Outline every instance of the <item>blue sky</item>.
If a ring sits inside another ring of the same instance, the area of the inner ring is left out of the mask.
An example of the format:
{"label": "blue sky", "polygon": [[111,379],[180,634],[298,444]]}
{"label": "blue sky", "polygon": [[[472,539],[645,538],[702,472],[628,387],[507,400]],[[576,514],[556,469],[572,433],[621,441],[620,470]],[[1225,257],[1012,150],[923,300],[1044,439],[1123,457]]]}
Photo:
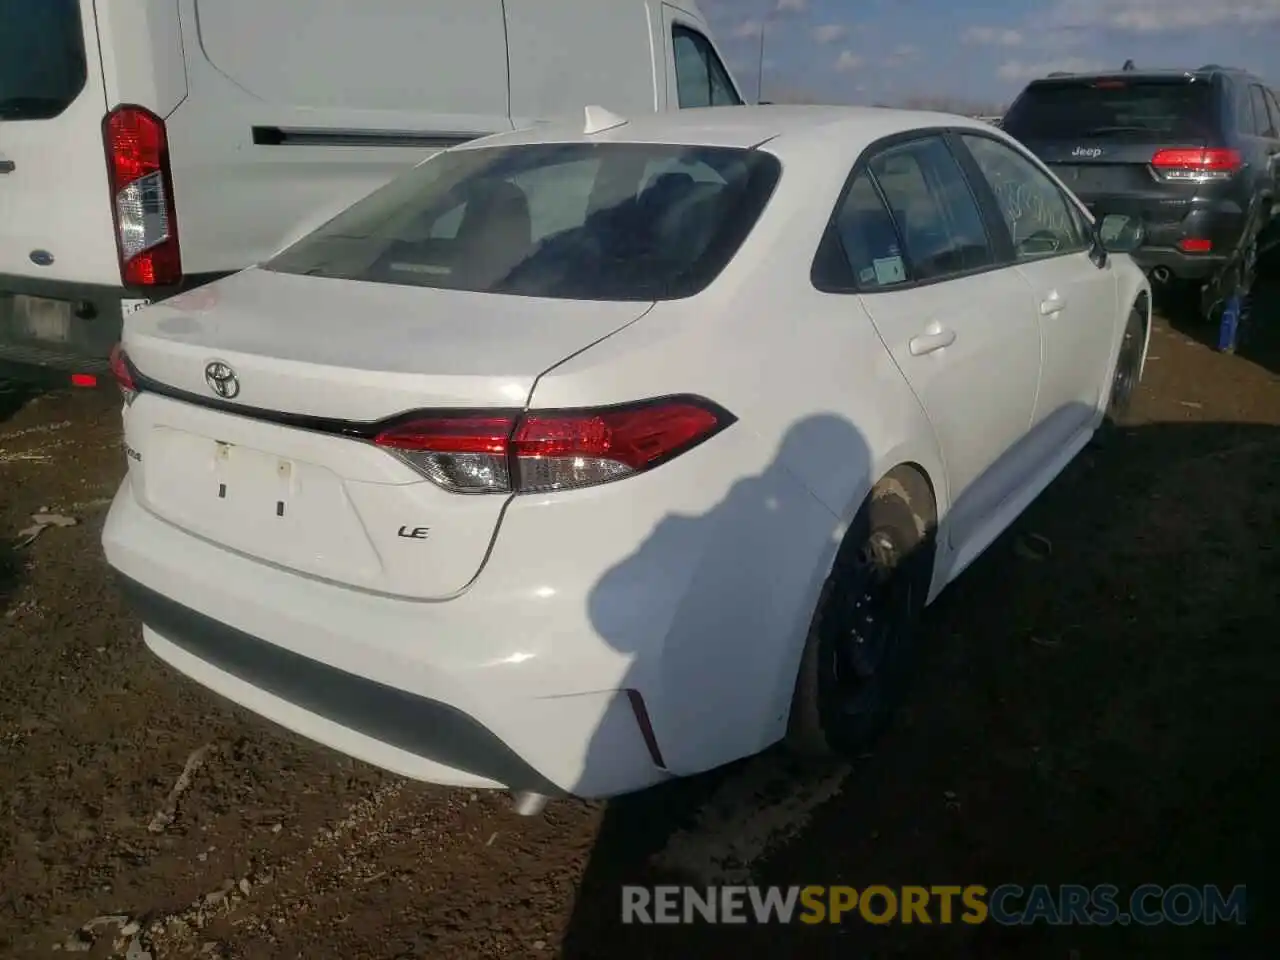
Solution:
{"label": "blue sky", "polygon": [[749,99],[755,99],[761,25],[765,31],[764,100],[800,95],[824,102],[898,102],[911,97],[951,97],[985,106],[1004,106],[1028,79],[1056,70],[1087,70],[1120,66],[1131,57],[1139,67],[1196,67],[1213,62],[1252,70],[1280,85],[1280,0],[958,0],[700,0],[701,9],[711,19],[717,42]]}

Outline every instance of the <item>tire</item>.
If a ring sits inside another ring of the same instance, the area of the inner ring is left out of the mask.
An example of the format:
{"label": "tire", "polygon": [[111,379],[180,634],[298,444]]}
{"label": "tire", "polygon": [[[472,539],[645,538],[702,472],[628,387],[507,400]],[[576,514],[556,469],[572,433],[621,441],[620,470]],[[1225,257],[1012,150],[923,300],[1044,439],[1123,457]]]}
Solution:
{"label": "tire", "polygon": [[1140,376],[1147,320],[1135,305],[1130,311],[1119,349],[1104,420],[1105,428],[1112,429],[1128,425],[1131,421],[1130,411]]}
{"label": "tire", "polygon": [[913,495],[908,484],[889,478],[874,490],[848,530],[816,608],[801,660],[785,744],[790,751],[803,757],[853,759],[865,753],[890,723],[905,695],[913,669],[916,631],[933,573],[933,529],[922,517],[932,516],[932,504],[918,504],[927,494],[922,490]]}

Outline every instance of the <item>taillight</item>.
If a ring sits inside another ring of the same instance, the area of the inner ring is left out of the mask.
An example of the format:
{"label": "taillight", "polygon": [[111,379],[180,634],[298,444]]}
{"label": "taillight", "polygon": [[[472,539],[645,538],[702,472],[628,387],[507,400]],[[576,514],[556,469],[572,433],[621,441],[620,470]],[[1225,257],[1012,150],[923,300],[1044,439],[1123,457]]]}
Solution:
{"label": "taillight", "polygon": [[165,124],[161,118],[140,106],[120,106],[108,114],[104,122],[104,135],[122,281],[126,286],[149,287],[175,285],[181,280],[182,270]]}
{"label": "taillight", "polygon": [[137,395],[138,390],[131,365],[124,350],[120,344],[116,344],[112,349],[110,356],[110,369],[119,388],[126,405],[130,404]]}
{"label": "taillight", "polygon": [[1175,180],[1200,182],[1212,180],[1229,179],[1242,168],[1243,160],[1239,151],[1228,149],[1204,148],[1176,148],[1158,150],[1152,158],[1151,165],[1157,175],[1166,180]]}
{"label": "taillight", "polygon": [[502,414],[424,415],[382,431],[373,440],[442,488],[459,493],[521,493],[564,490],[596,485],[647,471],[695,447],[734,422],[733,415],[699,397],[674,397],[603,408]]}

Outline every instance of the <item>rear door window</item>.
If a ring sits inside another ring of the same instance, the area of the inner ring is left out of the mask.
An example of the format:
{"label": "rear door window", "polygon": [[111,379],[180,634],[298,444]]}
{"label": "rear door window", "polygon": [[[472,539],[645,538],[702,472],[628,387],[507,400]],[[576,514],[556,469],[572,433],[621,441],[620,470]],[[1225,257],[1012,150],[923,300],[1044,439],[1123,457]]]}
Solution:
{"label": "rear door window", "polygon": [[741,105],[742,101],[736,93],[728,74],[711,45],[701,33],[683,26],[673,26],[673,52],[677,82],[677,94],[680,108]]}
{"label": "rear door window", "polygon": [[835,225],[847,265],[858,288],[863,291],[897,285],[907,281],[906,268],[898,234],[893,220],[868,172],[863,171],[853,182],[835,220]]}
{"label": "rear door window", "polygon": [[1280,129],[1280,107],[1271,91],[1263,87],[1265,97],[1272,123],[1273,128]]}
{"label": "rear door window", "polygon": [[1006,115],[1003,128],[1017,139],[1025,141],[1095,138],[1181,140],[1207,138],[1215,133],[1215,89],[1205,81],[1181,82],[1106,79],[1088,83],[1074,82],[1034,84],[1026,89]]}
{"label": "rear door window", "polygon": [[1250,93],[1258,134],[1264,137],[1275,137],[1277,133],[1269,113],[1263,89],[1256,84],[1250,86]]}
{"label": "rear door window", "polygon": [[68,108],[86,86],[87,70],[79,0],[0,0],[0,122],[52,119]]}
{"label": "rear door window", "polygon": [[980,210],[958,163],[943,140],[934,136],[888,148],[870,161],[869,168],[888,204],[904,246],[911,279],[917,281],[931,280],[980,269],[995,263],[994,253],[985,231]]}
{"label": "rear door window", "polygon": [[1255,116],[1251,97],[1248,92],[1247,88],[1237,87],[1233,95],[1235,104],[1236,124],[1239,132],[1244,135],[1255,136],[1260,132]]}

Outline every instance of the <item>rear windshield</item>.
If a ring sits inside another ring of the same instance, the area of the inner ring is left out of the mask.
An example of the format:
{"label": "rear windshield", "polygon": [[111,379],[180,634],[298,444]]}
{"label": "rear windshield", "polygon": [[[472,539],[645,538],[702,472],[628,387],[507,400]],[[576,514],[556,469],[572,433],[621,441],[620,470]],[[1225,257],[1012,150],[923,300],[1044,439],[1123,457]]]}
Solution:
{"label": "rear windshield", "polygon": [[465,149],[439,154],[370,195],[264,265],[273,271],[401,285],[567,299],[624,301],[669,299],[691,295],[709,284],[736,252],[761,213],[781,173],[774,156],[754,150],[661,145],[572,143]]}
{"label": "rear windshield", "polygon": [[1210,137],[1214,132],[1214,90],[1208,82],[1179,82],[1104,80],[1087,84],[1079,83],[1032,85],[1016,101],[1004,119],[1003,128],[1016,138],[1026,141],[1072,139],[1079,137],[1104,137],[1165,140]]}
{"label": "rear windshield", "polygon": [[0,0],[0,121],[50,119],[62,113],[76,98],[84,87],[87,75],[79,0]]}

